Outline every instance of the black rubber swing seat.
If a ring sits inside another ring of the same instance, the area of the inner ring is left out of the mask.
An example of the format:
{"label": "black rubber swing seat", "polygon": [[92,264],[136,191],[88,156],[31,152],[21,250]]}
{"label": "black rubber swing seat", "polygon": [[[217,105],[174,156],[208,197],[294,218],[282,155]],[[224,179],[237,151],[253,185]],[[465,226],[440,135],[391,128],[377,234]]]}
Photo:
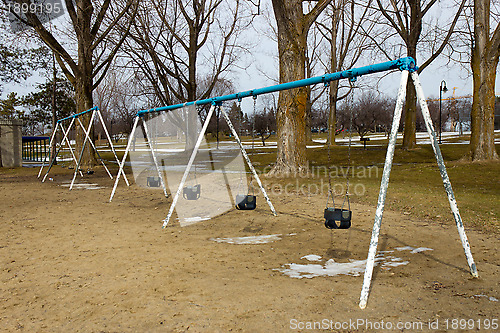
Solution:
{"label": "black rubber swing seat", "polygon": [[150,187],[159,187],[160,185],[160,178],[158,177],[149,176],[151,177],[147,177],[147,186]]}
{"label": "black rubber swing seat", "polygon": [[[324,213],[325,223],[325,227],[329,229],[346,229],[350,228],[351,224],[352,211],[344,209],[338,208],[332,208],[330,207],[325,209]],[[336,224],[338,220],[339,224]]]}
{"label": "black rubber swing seat", "polygon": [[201,185],[199,184],[192,186],[187,186],[183,188],[183,197],[187,200],[198,200],[200,197],[201,189]]}
{"label": "black rubber swing seat", "polygon": [[236,208],[239,210],[254,210],[256,207],[256,196],[254,195],[237,195],[236,198]]}

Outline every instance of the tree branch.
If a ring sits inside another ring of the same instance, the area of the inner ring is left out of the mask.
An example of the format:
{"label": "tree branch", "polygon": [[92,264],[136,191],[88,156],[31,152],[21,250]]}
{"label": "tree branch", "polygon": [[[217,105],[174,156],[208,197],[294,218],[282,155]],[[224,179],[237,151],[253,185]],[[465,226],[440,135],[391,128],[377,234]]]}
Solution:
{"label": "tree branch", "polygon": [[307,31],[310,27],[312,24],[326,7],[333,0],[319,0],[318,2],[313,8],[304,18],[304,29]]}

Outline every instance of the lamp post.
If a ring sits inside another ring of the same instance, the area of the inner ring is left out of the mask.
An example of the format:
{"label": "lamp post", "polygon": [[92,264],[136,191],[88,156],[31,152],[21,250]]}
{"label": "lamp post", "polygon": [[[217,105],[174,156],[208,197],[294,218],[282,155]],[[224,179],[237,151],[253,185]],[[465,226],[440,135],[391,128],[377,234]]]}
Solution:
{"label": "lamp post", "polygon": [[446,86],[446,83],[443,79],[440,84],[440,89],[439,108],[439,144],[443,143],[442,142],[442,111],[441,113],[442,107],[442,94],[443,92],[447,92],[448,90]]}

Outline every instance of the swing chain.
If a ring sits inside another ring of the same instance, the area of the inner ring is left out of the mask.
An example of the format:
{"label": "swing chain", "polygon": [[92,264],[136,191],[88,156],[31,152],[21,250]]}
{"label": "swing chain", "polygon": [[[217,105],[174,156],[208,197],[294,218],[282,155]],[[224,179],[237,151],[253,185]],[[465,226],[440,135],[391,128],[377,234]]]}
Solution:
{"label": "swing chain", "polygon": [[351,166],[351,157],[352,135],[353,114],[354,102],[354,96],[353,98],[355,88],[354,83],[357,80],[354,78],[349,80],[351,91],[349,107],[350,119],[349,126],[349,130],[348,153],[347,168],[346,177],[346,184],[345,195],[343,203],[341,208],[343,209],[346,199],[348,206],[348,210],[350,210],[350,202],[349,183],[350,179],[349,178],[349,174]]}
{"label": "swing chain", "polygon": [[[250,156],[253,156],[254,151],[255,147],[255,139],[254,137],[255,127],[256,107],[257,95],[254,95],[253,98],[253,111],[252,130],[251,136],[252,138],[252,149],[250,153]],[[249,191],[247,192],[250,192],[250,187],[252,191],[252,195],[255,195],[255,191],[253,183],[253,175],[254,174],[250,173],[250,178]]]}

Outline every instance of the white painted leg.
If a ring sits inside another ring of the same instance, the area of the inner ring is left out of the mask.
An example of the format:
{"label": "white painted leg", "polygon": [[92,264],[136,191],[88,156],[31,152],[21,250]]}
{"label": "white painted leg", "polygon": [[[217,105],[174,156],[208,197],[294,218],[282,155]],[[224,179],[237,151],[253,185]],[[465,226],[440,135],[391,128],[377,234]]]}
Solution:
{"label": "white painted leg", "polygon": [[387,150],[384,168],[381,183],[376,212],[366,266],[364,274],[364,279],[360,299],[359,307],[363,310],[366,306],[369,294],[371,282],[377,249],[380,230],[389,180],[393,159],[398,131],[406,92],[406,86],[408,78],[408,71],[403,71],[402,73],[393,120],[389,142]]}
{"label": "white painted leg", "polygon": [[[98,156],[101,163],[105,169],[107,173],[111,180],[113,177],[110,172],[106,165],[105,164],[98,151],[94,143],[93,144],[93,140],[89,139],[91,138],[89,136],[88,140],[90,143],[92,147],[96,152]],[[82,123],[81,122],[79,118],[78,121],[81,127],[84,128]]]}
{"label": "white painted leg", "polygon": [[[42,180],[42,184],[46,179],[52,167],[53,166],[60,151],[64,145],[65,140],[67,140],[67,137],[74,123],[74,119],[73,117],[68,128],[65,132],[63,131],[64,134],[59,147],[52,159],[51,163],[49,166],[47,171]],[[71,146],[70,149],[71,151]]]}
{"label": "white painted leg", "polygon": [[166,187],[162,171],[160,169],[157,159],[156,155],[155,150],[151,143],[151,138],[149,134],[149,130],[148,130],[146,121],[142,117],[144,129],[146,135],[146,139],[148,143],[149,148],[151,152],[155,166],[158,176],[160,179],[161,185],[163,189],[165,197],[169,197]]}
{"label": "white painted leg", "polygon": [[432,121],[425,98],[418,74],[415,72],[411,74],[417,93],[418,102],[420,104],[427,131],[430,137],[431,144],[434,151],[444,186],[456,224],[465,254],[472,276],[478,278],[478,273],[471,251],[469,242],[465,232],[462,220],[456,201],[450,180],[448,176],[443,158],[441,153],[436,134],[433,127]]}
{"label": "white painted leg", "polygon": [[[110,145],[112,151],[114,155],[116,161],[119,166],[120,162],[117,156],[117,155],[116,151],[112,142],[112,140],[108,131],[101,113],[99,109],[98,108],[97,112],[99,116],[100,120],[103,125],[103,128],[107,137],[107,139]],[[125,174],[123,174],[125,182],[126,182],[127,186],[129,186],[129,183],[127,178]]]}
{"label": "white painted leg", "polygon": [[243,156],[246,162],[254,176],[263,195],[274,216],[277,216],[275,209],[263,186],[259,177],[249,158],[233,125],[229,117],[222,106],[221,110],[224,117],[235,138],[238,143]]}
{"label": "white painted leg", "polygon": [[[69,149],[72,156],[73,160],[75,164],[76,165],[78,161],[77,160],[76,156],[69,140],[67,136],[65,138],[65,142],[68,146],[68,150]],[[83,174],[80,170],[79,172],[82,178],[83,176]],[[61,123],[61,128],[64,129],[63,125]],[[75,117],[74,119],[73,117],[72,122],[74,122]]]}
{"label": "white painted leg", "polygon": [[89,139],[89,134],[92,127],[95,115],[95,109],[92,113],[88,128],[85,132],[84,126],[83,128],[85,133],[85,137],[84,141],[82,145],[82,149],[80,154],[78,162],[75,168],[75,172],[70,186],[69,190],[72,190],[76,176],[80,166],[83,155],[85,150],[87,139],[88,137]]}
{"label": "white painted leg", "polygon": [[163,224],[163,228],[166,227],[173,213],[181,192],[193,163],[198,151],[199,147],[200,146],[209,123],[215,109],[215,105],[212,105],[209,111],[204,124],[200,133],[190,158],[189,161],[178,188],[174,197],[167,216]]}
{"label": "white painted leg", "polygon": [[121,163],[119,163],[119,170],[117,175],[115,181],[110,197],[109,202],[111,202],[113,198],[121,175],[125,176],[124,170],[123,170],[129,150],[130,150],[132,142],[133,142],[135,133],[140,117],[137,116],[134,121],[134,123],[132,129],[123,158],[122,159]]}
{"label": "white painted leg", "polygon": [[59,126],[59,123],[57,122],[52,134],[49,145],[49,151],[47,152],[46,153],[44,158],[42,162],[42,165],[39,171],[37,178],[40,178],[42,171],[43,167],[44,168],[46,160],[50,153],[49,153],[51,150],[53,142],[54,142],[56,133]]}

